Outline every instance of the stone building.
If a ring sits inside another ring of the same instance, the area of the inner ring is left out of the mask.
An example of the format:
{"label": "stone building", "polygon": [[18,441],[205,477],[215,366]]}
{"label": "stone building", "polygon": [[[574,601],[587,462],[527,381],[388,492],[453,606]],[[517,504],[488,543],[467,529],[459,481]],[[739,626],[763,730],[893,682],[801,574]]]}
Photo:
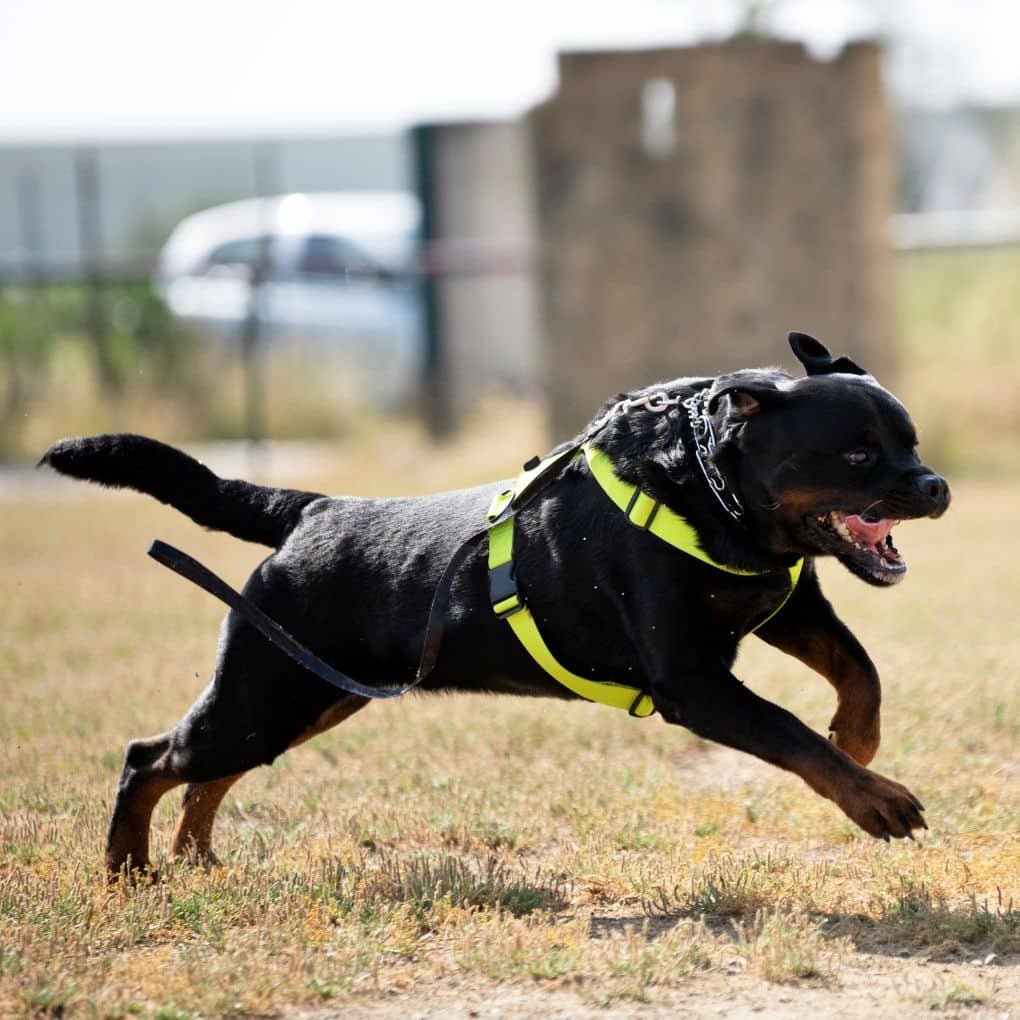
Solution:
{"label": "stone building", "polygon": [[784,336],[791,328],[811,333],[880,374],[891,368],[892,258],[885,233],[892,202],[890,127],[881,81],[877,44],[854,43],[831,62],[817,62],[799,44],[743,39],[686,49],[562,54],[559,91],[531,114],[540,261],[538,267],[544,337],[544,372],[554,436],[563,437],[581,426],[601,398],[623,389],[685,374],[707,374],[742,366],[789,362]]}

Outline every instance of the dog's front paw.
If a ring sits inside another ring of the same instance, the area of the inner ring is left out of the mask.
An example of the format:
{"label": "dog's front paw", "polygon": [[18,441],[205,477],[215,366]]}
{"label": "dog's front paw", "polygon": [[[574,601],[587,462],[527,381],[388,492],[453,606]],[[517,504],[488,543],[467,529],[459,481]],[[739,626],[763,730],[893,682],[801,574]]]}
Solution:
{"label": "dog's front paw", "polygon": [[881,737],[879,708],[867,709],[841,704],[829,725],[830,739],[839,748],[861,765],[867,765],[872,761],[879,747]]}
{"label": "dog's front paw", "polygon": [[836,802],[854,822],[871,835],[888,841],[890,837],[911,838],[913,829],[928,829],[922,814],[924,807],[920,802],[905,786],[868,770],[861,769],[839,786]]}

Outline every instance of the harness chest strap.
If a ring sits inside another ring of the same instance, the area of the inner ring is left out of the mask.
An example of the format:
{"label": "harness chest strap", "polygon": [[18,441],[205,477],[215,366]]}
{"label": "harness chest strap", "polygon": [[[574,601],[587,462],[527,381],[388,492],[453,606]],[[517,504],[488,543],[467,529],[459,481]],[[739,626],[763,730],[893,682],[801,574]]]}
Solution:
{"label": "harness chest strap", "polygon": [[[761,576],[766,572],[741,569],[715,560],[707,554],[701,546],[700,537],[691,523],[634,485],[619,478],[608,455],[586,443],[582,448],[593,476],[613,503],[624,512],[631,524],[654,535],[675,548],[723,572],[743,576]],[[790,580],[790,589],[781,605],[756,627],[760,627],[783,606],[796,586],[803,566],[803,558],[799,558],[788,569]]]}
{"label": "harness chest strap", "polygon": [[[488,557],[491,603],[497,616],[506,620],[521,643],[539,666],[565,687],[586,700],[628,711],[631,715],[644,718],[654,713],[652,698],[638,687],[609,681],[594,681],[571,672],[558,661],[547,646],[530,611],[520,595],[514,574],[513,545],[514,518],[510,517],[490,527]],[[593,476],[606,494],[635,527],[648,531],[671,546],[718,569],[735,575],[756,576],[763,572],[743,570],[715,561],[702,549],[697,532],[688,521],[635,486],[618,478],[609,456],[586,443],[582,448]],[[496,495],[489,510],[488,519],[493,520],[519,495],[531,472],[526,472],[511,489]],[[781,609],[796,587],[803,565],[802,557],[789,568],[790,588],[780,605],[753,629],[758,629]]]}

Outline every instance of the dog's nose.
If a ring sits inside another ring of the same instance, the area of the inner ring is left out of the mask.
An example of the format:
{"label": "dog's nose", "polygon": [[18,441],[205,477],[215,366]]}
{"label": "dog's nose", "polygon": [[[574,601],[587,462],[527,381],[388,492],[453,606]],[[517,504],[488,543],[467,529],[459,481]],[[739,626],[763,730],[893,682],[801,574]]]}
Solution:
{"label": "dog's nose", "polygon": [[947,482],[940,476],[931,472],[918,475],[915,483],[918,490],[931,507],[930,516],[934,518],[941,516],[949,506],[950,498],[950,491]]}

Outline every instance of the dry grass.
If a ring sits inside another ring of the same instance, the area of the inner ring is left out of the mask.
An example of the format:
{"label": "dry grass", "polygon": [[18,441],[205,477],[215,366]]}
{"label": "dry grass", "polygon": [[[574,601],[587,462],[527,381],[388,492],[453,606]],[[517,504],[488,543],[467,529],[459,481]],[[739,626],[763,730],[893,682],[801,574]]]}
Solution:
{"label": "dry grass", "polygon": [[[262,554],[252,547],[209,533],[140,497],[100,495],[83,487],[55,488],[52,497],[4,505],[0,545],[0,1014],[205,1016],[368,1001],[399,990],[485,987],[568,988],[583,1005],[663,1003],[678,995],[736,994],[766,982],[836,995],[879,961],[934,958],[950,969],[893,987],[901,1008],[999,1008],[1020,990],[1015,966],[1020,948],[1020,718],[1015,673],[1020,647],[1014,619],[1020,588],[1012,523],[1020,485],[964,480],[947,519],[903,526],[900,544],[913,564],[902,589],[877,593],[836,568],[824,570],[828,591],[880,664],[886,684],[884,743],[876,767],[907,782],[926,802],[931,829],[919,846],[873,842],[797,780],[750,759],[700,743],[684,731],[591,706],[461,697],[376,705],[240,783],[221,811],[215,843],[226,867],[206,873],[163,861],[177,799],[171,794],[157,812],[154,848],[167,879],[156,887],[107,889],[101,873],[101,846],[124,744],[174,723],[199,689],[213,659],[218,604],[149,562],[143,552],[153,535],[179,544],[238,582]],[[455,448],[431,452],[411,427],[339,450],[331,477],[310,480],[339,492],[413,491],[483,478],[499,458],[508,472],[540,440],[533,418],[519,449],[484,431]],[[822,730],[833,708],[828,685],[795,663],[752,640],[737,667],[742,677]],[[977,980],[952,968],[991,954],[995,981]]]}
{"label": "dry grass", "polygon": [[1015,285],[1020,271],[1020,248],[992,248],[983,250],[914,253],[900,257],[898,268],[898,318],[901,382],[897,389],[917,416],[924,418],[921,436],[924,449],[947,473],[1016,471],[1020,464],[1020,404],[1013,398],[1020,383],[1020,289]]}
{"label": "dry grass", "polygon": [[[1014,618],[1020,592],[1014,521],[1020,483],[969,478],[954,485],[954,508],[944,521],[905,525],[897,535],[913,569],[901,589],[879,593],[826,565],[825,588],[878,662],[885,681],[884,743],[875,767],[909,784],[927,805],[931,829],[918,846],[874,843],[798,781],[749,758],[703,744],[681,730],[596,708],[465,697],[376,705],[238,784],[219,815],[216,844],[226,867],[206,873],[164,860],[177,797],[168,796],[156,814],[155,851],[166,880],[156,887],[106,888],[100,851],[125,743],[173,724],[201,687],[213,657],[219,605],[145,559],[144,550],[157,535],[192,552],[238,583],[262,553],[227,537],[208,534],[141,497],[100,495],[79,485],[0,509],[0,1015],[153,1016],[167,1019],[320,1007],[372,1011],[371,1016],[426,1015],[466,1015],[466,1003],[522,1016],[559,1008],[564,1016],[613,1004],[613,1015],[782,1010],[863,1016],[886,1010],[999,1016],[1020,1002],[1020,708],[1015,678],[1020,646]],[[1009,471],[1019,460],[1016,252],[908,258],[901,277],[906,396],[934,464]],[[506,474],[544,445],[535,409],[508,407],[455,446],[431,448],[412,425],[396,425],[337,444],[329,457],[277,462],[262,473],[291,484],[363,494],[419,492]],[[834,702],[824,681],[752,639],[737,666],[744,680],[823,730]],[[25,427],[39,448],[51,438],[45,416]]]}

